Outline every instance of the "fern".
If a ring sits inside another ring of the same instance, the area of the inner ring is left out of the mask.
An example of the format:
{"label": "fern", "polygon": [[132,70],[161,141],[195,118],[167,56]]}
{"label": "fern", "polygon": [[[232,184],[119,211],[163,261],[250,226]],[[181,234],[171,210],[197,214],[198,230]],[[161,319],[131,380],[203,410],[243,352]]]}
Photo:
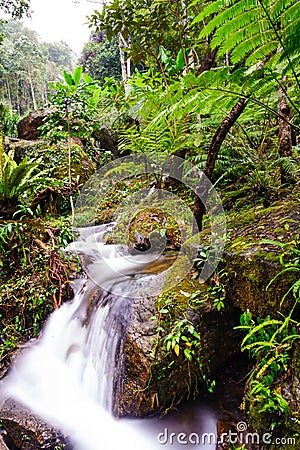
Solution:
{"label": "fern", "polygon": [[276,53],[280,53],[280,60],[286,64],[291,74],[299,87],[297,72],[300,63],[292,58],[300,53],[299,45],[300,33],[299,0],[232,0],[228,1],[218,0],[206,5],[194,20],[194,25],[205,20],[206,24],[201,31],[199,37],[201,39],[207,38],[212,34],[214,35],[211,44],[211,48],[219,48],[219,55],[229,52],[232,62],[237,63],[242,62],[246,57],[246,64],[253,64],[272,58]]}
{"label": "fern", "polygon": [[5,153],[2,146],[0,149],[0,202],[2,209],[8,210],[22,200],[22,197],[29,192],[32,191],[36,184],[44,181],[44,172],[33,173],[37,170],[40,160],[32,161],[28,161],[25,159],[18,165],[14,160],[14,152]]}

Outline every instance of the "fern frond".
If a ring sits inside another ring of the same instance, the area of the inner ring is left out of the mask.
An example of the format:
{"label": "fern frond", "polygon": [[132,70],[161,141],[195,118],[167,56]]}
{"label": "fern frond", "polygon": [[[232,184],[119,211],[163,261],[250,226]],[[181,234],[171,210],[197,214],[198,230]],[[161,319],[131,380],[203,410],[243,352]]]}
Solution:
{"label": "fern frond", "polygon": [[274,20],[275,21],[281,15],[283,11],[287,8],[288,4],[293,4],[294,2],[294,0],[274,0],[276,1],[272,2],[270,9],[270,15],[273,21]]}
{"label": "fern frond", "polygon": [[246,65],[252,65],[256,63],[256,62],[264,59],[265,55],[269,55],[277,49],[277,43],[272,41],[270,41],[260,46],[255,50],[252,53],[246,60]]}
{"label": "fern frond", "polygon": [[[239,29],[243,24],[246,17],[242,13],[242,19],[240,20],[241,13],[248,11],[248,22],[250,22],[253,15],[251,15],[251,10],[256,11],[257,5],[254,0],[251,0],[247,2],[241,1],[235,1],[228,9],[224,9],[222,2],[219,2],[219,13],[212,18],[203,29],[200,33],[199,38],[204,38],[209,36],[215,29],[219,29],[233,19],[235,19],[235,29]],[[224,37],[228,37],[225,34]]]}
{"label": "fern frond", "polygon": [[33,183],[33,180],[31,177],[32,174],[37,167],[38,166],[34,163],[28,164],[30,163],[20,163],[14,170],[11,174],[9,182],[9,186],[11,193],[11,195],[15,195],[15,193],[24,191],[23,190],[23,188],[26,182],[27,184],[30,179]]}
{"label": "fern frond", "polygon": [[[233,63],[237,63],[245,57],[250,53],[260,48],[260,58],[258,61],[266,57],[269,54],[263,54],[262,51],[264,43],[268,43],[272,40],[273,34],[272,30],[267,30],[262,33],[258,33],[246,39],[240,43],[232,50],[231,57]],[[277,48],[277,45],[274,46]]]}
{"label": "fern frond", "polygon": [[211,44],[214,48],[221,45],[226,50],[224,51],[231,50],[234,46],[234,45],[242,41],[242,39],[253,34],[257,34],[260,29],[264,29],[267,25],[267,20],[263,17],[259,18],[257,17],[253,17],[249,19],[249,12],[245,11],[238,17],[234,17],[231,21],[225,22],[223,26],[216,31],[212,40]]}
{"label": "fern frond", "polygon": [[219,55],[229,53],[233,63],[238,63],[247,57],[246,64],[252,64],[269,59],[272,54],[277,52],[281,53],[281,60],[288,63],[291,72],[296,82],[300,85],[295,67],[299,67],[299,62],[295,60],[291,61],[291,57],[300,54],[299,44],[300,40],[299,0],[231,0],[227,2],[221,0],[205,6],[198,16],[194,20],[194,24],[203,21],[207,21],[200,33],[200,40],[212,35],[211,48],[219,48]]}
{"label": "fern frond", "polygon": [[[206,18],[209,17],[215,13],[216,13],[223,7],[224,3],[223,1],[218,0],[213,2],[212,2],[205,6],[203,10],[195,17],[191,25],[201,22]],[[195,5],[199,3],[199,0],[197,0],[190,5],[190,7]]]}

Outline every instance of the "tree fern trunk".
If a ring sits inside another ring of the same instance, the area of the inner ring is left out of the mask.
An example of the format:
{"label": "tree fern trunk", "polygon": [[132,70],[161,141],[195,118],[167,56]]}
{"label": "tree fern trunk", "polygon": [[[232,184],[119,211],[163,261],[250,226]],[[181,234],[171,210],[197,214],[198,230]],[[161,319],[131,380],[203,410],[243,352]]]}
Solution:
{"label": "tree fern trunk", "polygon": [[219,48],[214,48],[216,49],[212,50],[208,47],[206,50],[201,62],[201,64],[198,70],[198,75],[204,72],[209,70],[214,66],[217,52]]}
{"label": "tree fern trunk", "polygon": [[[218,128],[211,142],[204,170],[204,174],[210,179],[212,177],[217,157],[222,144],[231,128],[239,117],[243,112],[246,106],[246,101],[244,98],[240,98],[222,122]],[[205,208],[204,203],[200,200],[199,195],[205,203],[208,191],[208,187],[205,182],[202,180],[197,193],[198,195],[195,196],[194,207],[194,214],[199,230],[202,230],[202,224],[203,216],[205,212]]]}

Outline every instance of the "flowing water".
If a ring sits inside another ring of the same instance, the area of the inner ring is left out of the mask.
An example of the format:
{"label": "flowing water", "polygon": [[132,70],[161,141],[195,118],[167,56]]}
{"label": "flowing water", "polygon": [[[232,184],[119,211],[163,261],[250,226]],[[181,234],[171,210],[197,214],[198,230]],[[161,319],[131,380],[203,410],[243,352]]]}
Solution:
{"label": "flowing water", "polygon": [[[112,415],[114,385],[117,379],[117,361],[122,362],[122,345],[127,322],[130,318],[130,309],[133,293],[146,288],[149,283],[153,281],[153,272],[165,271],[167,267],[163,257],[159,256],[154,260],[152,254],[145,263],[138,254],[128,259],[129,249],[122,248],[121,256],[117,245],[104,245],[106,232],[110,230],[109,226],[98,227],[79,230],[81,238],[68,249],[81,253],[86,268],[91,277],[77,280],[73,283],[74,299],[70,302],[66,303],[51,315],[38,340],[34,342],[23,352],[2,384],[2,398],[10,397],[20,402],[52,425],[61,429],[70,436],[76,450],[153,450],[161,448],[189,448],[214,449],[215,445],[195,445],[195,435],[189,443],[177,443],[177,436],[170,437],[170,433],[184,432],[188,436],[192,433],[216,433],[216,414],[215,407],[201,403],[190,403],[181,410],[162,419],[157,418],[140,420],[117,420]],[[108,268],[105,259],[111,261]],[[99,291],[99,283],[103,289]]]}

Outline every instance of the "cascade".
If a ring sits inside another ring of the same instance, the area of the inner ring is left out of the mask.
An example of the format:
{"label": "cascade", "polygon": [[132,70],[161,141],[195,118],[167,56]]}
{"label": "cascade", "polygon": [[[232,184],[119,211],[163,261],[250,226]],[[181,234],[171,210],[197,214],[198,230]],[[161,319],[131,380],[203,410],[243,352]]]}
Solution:
{"label": "cascade", "polygon": [[[148,264],[155,264],[151,255],[142,261],[139,255],[127,257],[130,253],[129,249],[122,248],[122,253],[117,245],[105,245],[105,233],[111,229],[111,224],[79,230],[80,239],[69,246],[68,251],[75,251],[81,255],[85,266],[91,277],[78,279],[73,282],[74,298],[52,313],[38,339],[32,342],[28,349],[24,350],[2,383],[1,390],[1,399],[12,398],[24,405],[51,425],[60,429],[69,436],[76,450],[150,450],[161,448],[156,439],[147,437],[140,421],[118,420],[112,416],[114,397],[114,387],[118,380],[118,361],[122,361],[123,344],[127,321],[130,319],[131,303],[134,293],[148,286],[154,276],[147,270]],[[215,430],[215,421],[210,418],[209,428]],[[106,259],[110,261],[109,266],[105,263]]]}

